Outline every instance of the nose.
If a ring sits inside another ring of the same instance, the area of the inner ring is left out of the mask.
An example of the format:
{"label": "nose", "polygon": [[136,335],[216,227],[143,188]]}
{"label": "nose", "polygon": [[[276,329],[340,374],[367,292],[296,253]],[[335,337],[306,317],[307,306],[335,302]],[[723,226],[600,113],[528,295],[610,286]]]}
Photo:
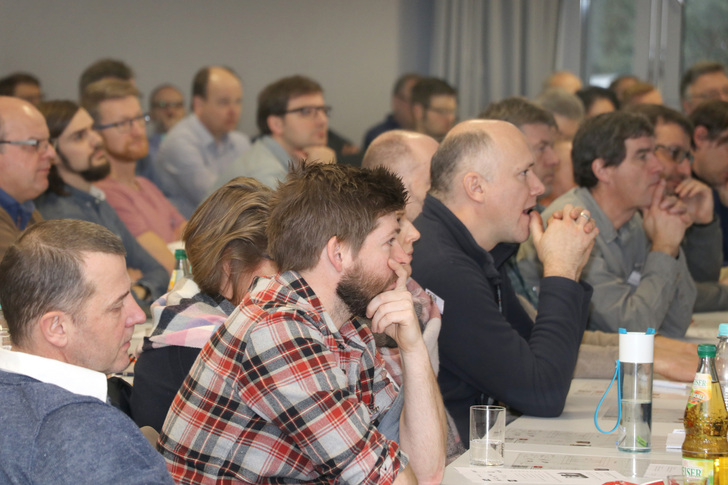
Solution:
{"label": "nose", "polygon": [[659,174],[663,173],[664,169],[662,164],[654,153],[654,149],[653,152],[648,155],[649,159],[649,168],[651,172]]}
{"label": "nose", "polygon": [[93,147],[97,147],[98,146],[103,145],[103,140],[99,132],[95,130],[90,130],[89,132],[89,136],[88,138],[90,143]]}
{"label": "nose", "polygon": [[401,264],[409,264],[411,261],[411,256],[407,254],[404,250],[402,246],[396,238],[392,245],[392,249],[390,255],[394,260]]}
{"label": "nose", "polygon": [[146,317],[143,311],[136,302],[131,294],[128,297],[129,313],[126,319],[125,325],[128,327],[132,327],[145,322],[146,321]]}
{"label": "nose", "polygon": [[528,173],[529,184],[530,194],[533,195],[538,196],[543,194],[545,190],[545,187],[538,177],[530,170],[526,173]]}
{"label": "nose", "polygon": [[547,166],[554,167],[556,166],[561,162],[555,151],[553,146],[547,146],[544,152],[544,156]]}
{"label": "nose", "polygon": [[402,229],[401,233],[404,234],[404,242],[410,244],[420,239],[421,235],[409,219],[405,216],[403,216],[402,225]]}
{"label": "nose", "polygon": [[52,143],[49,143],[44,151],[42,155],[45,158],[51,158],[53,159],[57,158],[57,153]]}

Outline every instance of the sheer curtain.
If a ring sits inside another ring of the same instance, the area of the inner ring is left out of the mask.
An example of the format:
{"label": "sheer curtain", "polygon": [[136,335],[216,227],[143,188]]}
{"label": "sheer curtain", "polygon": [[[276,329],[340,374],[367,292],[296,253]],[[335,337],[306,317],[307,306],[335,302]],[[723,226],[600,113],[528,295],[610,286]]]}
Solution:
{"label": "sheer curtain", "polygon": [[542,80],[555,69],[559,20],[560,0],[439,0],[434,2],[434,28],[431,49],[431,75],[443,78],[458,88],[460,120],[475,117],[489,102],[513,95],[532,97],[540,93]]}

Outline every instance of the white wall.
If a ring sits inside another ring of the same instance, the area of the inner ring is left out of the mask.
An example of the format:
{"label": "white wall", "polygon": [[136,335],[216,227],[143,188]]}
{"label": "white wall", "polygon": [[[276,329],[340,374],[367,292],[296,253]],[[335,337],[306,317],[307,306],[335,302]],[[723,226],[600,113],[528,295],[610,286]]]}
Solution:
{"label": "white wall", "polygon": [[240,128],[251,135],[258,133],[254,121],[257,93],[268,83],[283,76],[298,73],[310,76],[323,85],[327,102],[333,106],[332,127],[359,144],[367,127],[380,120],[389,108],[389,93],[394,79],[405,69],[414,69],[413,59],[423,59],[410,20],[401,21],[402,2],[411,10],[413,2],[387,0],[346,1],[338,0],[125,0],[121,2],[106,0],[1,0],[0,5],[0,77],[18,70],[30,72],[40,77],[47,99],[76,98],[78,77],[85,67],[100,57],[121,58],[135,70],[139,87],[146,95],[160,82],[175,82],[188,97],[193,74],[200,66],[220,63],[232,66],[243,78],[245,100]]}

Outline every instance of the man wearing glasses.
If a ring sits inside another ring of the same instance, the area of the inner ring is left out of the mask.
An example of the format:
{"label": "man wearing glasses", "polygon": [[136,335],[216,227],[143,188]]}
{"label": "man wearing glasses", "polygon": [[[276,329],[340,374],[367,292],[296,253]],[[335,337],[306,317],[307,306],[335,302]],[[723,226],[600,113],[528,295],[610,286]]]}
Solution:
{"label": "man wearing glasses", "polygon": [[440,142],[454,125],[457,117],[457,93],[455,89],[442,79],[430,77],[421,79],[413,86],[411,97],[412,112],[415,123],[415,131],[425,134]]}
{"label": "man wearing glasses", "polygon": [[277,181],[285,179],[290,164],[297,164],[302,160],[309,160],[313,162],[336,163],[336,157],[334,151],[327,147],[327,135],[329,115],[332,108],[325,104],[322,87],[315,81],[304,76],[296,75],[280,79],[265,87],[259,95],[256,119],[261,136],[257,138],[251,149],[243,154],[221,174],[210,192],[223,185],[233,178],[239,176],[250,176],[275,189]]}
{"label": "man wearing glasses", "polygon": [[693,157],[691,145],[693,125],[686,116],[668,107],[655,105],[640,105],[633,107],[630,111],[643,114],[655,125],[655,154],[663,169],[662,176],[666,183],[666,193],[677,196],[684,203],[693,222],[692,226],[686,230],[681,246],[685,254],[689,270],[696,284],[697,294],[694,311],[700,312],[728,310],[728,286],[719,283],[722,260],[722,235],[719,220],[715,215],[713,193],[708,185],[691,176]]}
{"label": "man wearing glasses", "polygon": [[149,117],[143,113],[139,99],[139,92],[130,82],[113,79],[106,79],[90,84],[85,91],[81,103],[95,121],[94,126],[103,140],[111,168],[110,176],[99,182],[98,186],[106,195],[107,200],[142,247],[170,272],[174,269],[175,258],[166,245],[179,240],[187,222],[153,182],[136,174],[137,161],[148,154],[148,144],[146,129]]}
{"label": "man wearing glasses", "polygon": [[[694,154],[693,175],[707,184],[713,189],[714,193],[715,208],[720,220],[723,234],[728,234],[728,180],[728,101],[722,100],[714,100],[701,104],[689,115],[693,125],[693,138]],[[723,244],[723,255],[724,261],[728,261],[728,237],[724,237]]]}
{"label": "man wearing glasses", "polygon": [[169,132],[177,123],[183,119],[186,114],[186,110],[184,104],[184,95],[176,86],[169,84],[162,84],[153,90],[150,97],[150,117],[153,124],[154,132],[149,138],[150,151],[149,156],[154,159],[165,134]]}
{"label": "man wearing glasses", "polygon": [[42,114],[31,104],[19,98],[0,96],[0,259],[23,230],[30,225],[43,220],[32,201],[48,188],[48,174],[56,152],[49,142],[49,132]]}
{"label": "man wearing glasses", "polygon": [[208,193],[220,174],[237,158],[251,146],[247,135],[235,130],[241,114],[243,91],[239,76],[229,68],[221,66],[201,68],[194,77],[192,88],[192,113],[174,126],[162,142],[155,164],[171,202],[175,205],[185,218],[189,218]]}
{"label": "man wearing glasses", "polygon": [[[652,327],[665,337],[682,338],[691,320],[697,290],[689,272],[685,254],[680,245],[692,220],[684,201],[665,194],[667,183],[663,178],[663,164],[656,154],[654,127],[645,116],[627,112],[611,112],[587,119],[575,134],[572,153],[575,180],[578,186],[555,200],[542,214],[544,222],[556,211],[568,204],[583,206],[589,211],[600,232],[581,277],[595,289],[590,308],[588,329],[616,333],[620,327],[632,331],[643,331]],[[539,264],[533,242],[529,241],[530,250],[522,252],[531,256],[519,261],[524,277],[539,274]],[[538,284],[537,280],[531,279],[530,286]],[[656,149],[661,157],[664,150]]]}
{"label": "man wearing glasses", "polygon": [[728,77],[726,74],[726,68],[723,64],[713,61],[703,61],[695,64],[685,72],[681,80],[680,89],[683,111],[689,115],[702,103],[712,100],[719,100],[728,101]]}

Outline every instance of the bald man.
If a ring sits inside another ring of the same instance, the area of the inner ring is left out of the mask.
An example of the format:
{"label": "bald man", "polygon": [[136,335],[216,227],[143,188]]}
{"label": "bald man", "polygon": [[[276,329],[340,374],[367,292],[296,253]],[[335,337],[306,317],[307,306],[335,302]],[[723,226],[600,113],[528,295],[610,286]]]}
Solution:
{"label": "bald man", "polygon": [[169,132],[161,144],[156,161],[160,177],[169,199],[187,220],[206,196],[219,176],[237,157],[250,148],[250,142],[248,136],[235,130],[241,114],[243,94],[243,89],[238,75],[228,67],[214,66],[200,69],[194,77],[192,88],[192,113],[174,126]]}
{"label": "bald man", "polygon": [[543,85],[543,91],[552,88],[558,88],[573,94],[582,88],[582,80],[574,74],[568,71],[556,71],[546,78]]}
{"label": "bald man", "polygon": [[44,219],[36,210],[33,200],[48,188],[48,173],[56,155],[53,147],[49,142],[49,132],[43,115],[30,103],[19,98],[0,96],[0,259],[25,228]]}
{"label": "bald man", "polygon": [[433,155],[439,146],[433,137],[414,132],[402,130],[393,130],[383,133],[374,139],[367,150],[362,161],[362,166],[366,168],[373,168],[377,166],[384,166],[396,174],[402,179],[408,194],[406,213],[408,219],[412,221],[421,213],[426,194],[430,187],[430,163]]}
{"label": "bald man", "polygon": [[[439,380],[445,404],[455,421],[462,439],[468,436],[470,405],[501,402],[521,413],[539,416],[557,416],[562,412],[587,319],[592,287],[579,281],[581,271],[588,258],[597,231],[587,211],[569,206],[554,216],[545,231],[534,208],[544,187],[532,170],[536,160],[524,136],[513,124],[492,120],[471,120],[459,124],[450,131],[432,158],[431,189],[415,225],[421,234],[412,262],[413,278],[445,301],[439,342],[440,360]],[[541,285],[540,301],[535,326],[521,306],[509,282],[503,264],[528,237],[530,232],[548,267]]]}

